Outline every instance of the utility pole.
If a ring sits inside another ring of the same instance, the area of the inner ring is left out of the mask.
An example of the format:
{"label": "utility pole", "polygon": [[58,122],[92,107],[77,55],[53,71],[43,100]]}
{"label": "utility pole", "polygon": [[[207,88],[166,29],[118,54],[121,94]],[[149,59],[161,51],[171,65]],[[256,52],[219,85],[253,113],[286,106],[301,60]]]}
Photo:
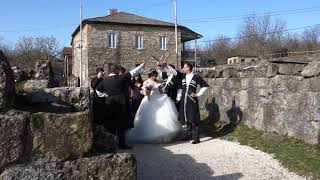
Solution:
{"label": "utility pole", "polygon": [[174,10],[174,14],[175,30],[175,35],[176,51],[176,59],[177,67],[179,67],[178,52],[178,36],[177,21],[177,0],[173,0]]}
{"label": "utility pole", "polygon": [[197,67],[197,41],[196,37],[194,42],[195,42],[194,56],[194,60],[195,64],[194,66],[196,71]]}
{"label": "utility pole", "polygon": [[82,63],[83,65],[82,58],[82,0],[80,0],[80,70],[79,74],[80,78],[80,88],[83,84],[83,80],[82,69]]}

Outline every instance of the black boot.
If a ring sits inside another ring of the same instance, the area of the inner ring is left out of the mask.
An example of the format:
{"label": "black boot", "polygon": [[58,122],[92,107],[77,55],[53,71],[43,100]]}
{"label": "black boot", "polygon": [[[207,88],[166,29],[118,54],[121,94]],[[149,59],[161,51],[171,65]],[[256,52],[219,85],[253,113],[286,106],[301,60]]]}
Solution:
{"label": "black boot", "polygon": [[118,131],[119,145],[119,149],[132,149],[132,147],[128,146],[126,143],[125,131]]}
{"label": "black boot", "polygon": [[200,142],[199,127],[197,126],[196,125],[193,129],[193,134],[192,132],[193,139],[192,144],[196,144],[200,143]]}
{"label": "black boot", "polygon": [[187,130],[186,128],[187,131],[184,138],[183,137],[183,141],[188,141],[192,139],[192,130],[191,125],[187,124]]}

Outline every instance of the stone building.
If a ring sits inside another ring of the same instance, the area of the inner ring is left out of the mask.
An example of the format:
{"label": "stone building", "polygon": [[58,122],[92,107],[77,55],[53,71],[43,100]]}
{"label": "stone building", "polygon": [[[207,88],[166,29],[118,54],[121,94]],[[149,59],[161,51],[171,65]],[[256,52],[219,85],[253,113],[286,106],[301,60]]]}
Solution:
{"label": "stone building", "polygon": [[63,52],[64,64],[65,62],[64,67],[64,74],[65,76],[69,76],[72,75],[72,59],[73,49],[70,47],[65,47],[63,48]]}
{"label": "stone building", "polygon": [[[155,58],[159,59],[161,57],[169,63],[173,64],[179,67],[182,61],[182,55],[185,48],[184,44],[189,41],[201,38],[201,35],[181,25],[178,26],[178,52],[176,55],[175,30],[174,23],[171,23],[162,21],[139,16],[123,12],[117,12],[117,10],[111,10],[107,16],[92,18],[83,20],[82,43],[82,85],[88,85],[91,79],[95,74],[96,67],[104,67],[106,70],[109,63],[113,62],[121,65],[128,69],[135,67],[135,65],[146,61],[147,68],[155,67],[156,62]],[[79,78],[80,66],[80,27],[78,27],[72,35],[73,60],[72,71],[72,75]]]}

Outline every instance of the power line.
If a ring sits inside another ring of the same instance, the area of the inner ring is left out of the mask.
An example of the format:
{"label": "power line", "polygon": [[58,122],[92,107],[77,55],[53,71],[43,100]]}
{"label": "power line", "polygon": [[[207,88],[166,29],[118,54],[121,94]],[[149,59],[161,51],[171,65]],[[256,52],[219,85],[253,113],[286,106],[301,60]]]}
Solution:
{"label": "power line", "polygon": [[246,15],[228,16],[213,17],[200,19],[183,19],[178,21],[181,22],[190,23],[195,22],[200,22],[219,21],[226,21],[244,19],[250,17],[253,15],[260,16],[268,15],[273,16],[285,15],[292,14],[308,13],[312,12],[316,12],[320,11],[320,6],[316,6],[318,7],[303,8],[299,9],[295,9],[279,11],[270,12],[258,13],[253,13]]}
{"label": "power line", "polygon": [[255,37],[259,36],[272,34],[276,33],[280,33],[292,31],[303,29],[311,28],[316,26],[320,26],[320,24],[317,24],[313,25],[301,27],[294,28],[282,30],[280,31],[275,31],[264,33],[256,34],[254,35],[240,36],[228,38],[215,39],[211,40],[205,40],[199,42],[213,42],[221,40],[232,40],[246,38]]}
{"label": "power line", "polygon": [[[316,8],[320,8],[320,6],[316,7],[314,7],[297,9],[278,11],[276,11],[268,13],[255,13],[254,15],[262,16],[265,15],[276,16],[280,15],[295,14],[305,13],[312,12],[316,12],[320,11],[320,9],[314,9]],[[225,21],[243,19],[247,18],[252,16],[252,13],[251,15],[237,16],[226,16],[216,17],[201,19],[193,19],[179,20],[179,22],[192,23],[210,22],[211,20],[220,21]],[[41,31],[54,29],[58,29],[75,26],[79,25],[77,24],[68,24],[66,25],[59,25],[46,27],[36,28],[32,28],[20,30],[0,30],[0,32],[5,33],[10,33],[14,32],[15,33],[24,32]],[[165,3],[171,1],[165,1],[165,2],[154,4],[148,7],[158,6],[157,5]],[[139,20],[135,20],[135,22],[143,22],[145,21]],[[143,9],[139,9],[135,11],[132,12],[134,12],[145,10]],[[132,19],[127,19],[128,23]],[[287,13],[280,13],[282,12],[289,12]]]}
{"label": "power line", "polygon": [[62,25],[52,26],[37,28],[31,28],[19,30],[0,30],[0,32],[5,33],[12,33],[27,32],[43,31],[47,30],[58,29],[69,27],[70,27],[78,25],[79,24],[71,24],[67,25]]}

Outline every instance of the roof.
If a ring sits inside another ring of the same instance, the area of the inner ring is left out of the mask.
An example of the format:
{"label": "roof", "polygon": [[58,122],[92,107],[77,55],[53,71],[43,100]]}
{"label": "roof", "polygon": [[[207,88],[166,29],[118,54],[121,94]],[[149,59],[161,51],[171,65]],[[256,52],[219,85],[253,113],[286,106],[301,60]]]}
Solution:
{"label": "roof", "polygon": [[[109,15],[100,17],[91,18],[83,20],[83,25],[88,24],[113,24],[132,25],[146,26],[161,27],[173,27],[176,25],[173,23],[167,22],[149,18],[144,17],[124,12],[121,12]],[[187,34],[189,35],[185,36],[184,42],[196,39],[202,38],[202,35],[199,34],[181,25],[177,26],[182,30],[182,34]],[[72,35],[72,39],[80,29],[79,25]],[[190,37],[190,34],[192,34],[192,37]]]}
{"label": "roof", "polygon": [[153,19],[144,17],[128,13],[123,12],[119,12],[111,15],[86,19],[83,21],[90,22],[106,22],[113,23],[130,24],[149,25],[169,26],[173,26],[176,24]]}
{"label": "roof", "polygon": [[228,58],[228,59],[233,58],[260,58],[258,56],[246,55],[236,55],[238,56],[233,56]]}
{"label": "roof", "polygon": [[63,49],[63,53],[64,55],[69,54],[70,55],[71,54],[72,56],[72,48],[70,47],[64,47]]}

